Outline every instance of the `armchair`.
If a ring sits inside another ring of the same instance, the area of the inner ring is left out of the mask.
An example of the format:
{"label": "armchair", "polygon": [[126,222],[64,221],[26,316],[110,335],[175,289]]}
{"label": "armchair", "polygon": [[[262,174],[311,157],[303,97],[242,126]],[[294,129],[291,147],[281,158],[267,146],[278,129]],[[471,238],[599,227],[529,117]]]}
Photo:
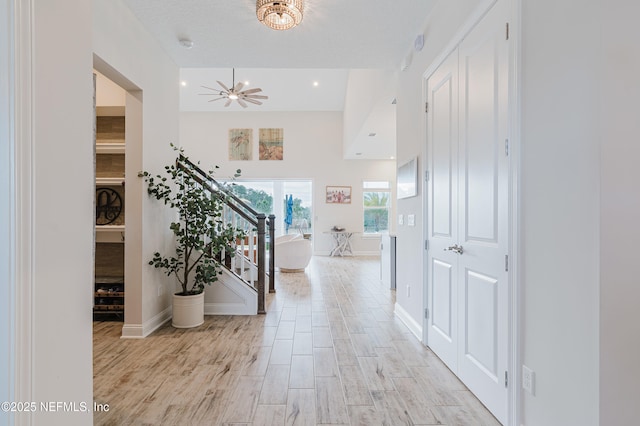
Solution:
{"label": "armchair", "polygon": [[311,241],[304,239],[302,235],[297,234],[295,235],[284,235],[275,239],[275,266],[279,268],[281,272],[303,272],[310,262],[312,254],[312,246]]}

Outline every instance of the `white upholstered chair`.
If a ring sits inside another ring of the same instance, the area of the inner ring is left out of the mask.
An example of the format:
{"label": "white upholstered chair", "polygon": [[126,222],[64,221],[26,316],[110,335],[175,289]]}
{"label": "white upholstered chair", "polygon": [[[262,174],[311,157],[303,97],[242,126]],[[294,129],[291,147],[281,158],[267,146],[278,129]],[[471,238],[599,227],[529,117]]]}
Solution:
{"label": "white upholstered chair", "polygon": [[282,272],[302,272],[310,262],[312,254],[312,246],[311,241],[304,239],[302,235],[298,234],[289,234],[275,238],[275,265]]}

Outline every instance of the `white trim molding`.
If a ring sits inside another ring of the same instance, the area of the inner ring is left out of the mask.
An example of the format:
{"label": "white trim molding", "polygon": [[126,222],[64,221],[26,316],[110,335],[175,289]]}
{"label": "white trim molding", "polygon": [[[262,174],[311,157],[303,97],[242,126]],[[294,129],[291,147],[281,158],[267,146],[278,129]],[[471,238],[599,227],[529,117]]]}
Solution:
{"label": "white trim molding", "polygon": [[[15,228],[14,262],[15,270],[14,280],[15,290],[15,392],[14,396],[16,401],[32,401],[34,392],[33,386],[34,346],[34,294],[35,290],[34,275],[35,254],[34,233],[35,214],[34,189],[33,93],[33,48],[32,44],[33,22],[32,0],[15,0],[10,18],[13,23],[13,56],[9,62],[13,64],[14,112],[14,132],[13,136],[14,150],[14,196],[15,204],[13,209]],[[32,413],[20,413],[16,418],[16,425],[32,423]]]}
{"label": "white trim molding", "polygon": [[172,319],[172,307],[170,306],[142,324],[125,324],[122,329],[121,339],[135,339],[147,337]]}
{"label": "white trim molding", "polygon": [[[3,24],[0,28],[0,115],[0,191],[3,195],[0,199],[0,233],[3,237],[0,242],[0,282],[8,284],[0,286],[0,342],[3,342],[0,354],[0,379],[4,384],[0,389],[0,401],[15,401],[16,326],[15,305],[16,280],[15,275],[15,212],[16,199],[15,194],[15,131],[14,114],[15,108],[14,95],[14,82],[13,23],[12,2],[8,0],[0,0],[0,20]],[[15,418],[11,412],[4,414],[2,424],[9,425],[15,423]]]}
{"label": "white trim molding", "polygon": [[412,317],[408,312],[403,309],[397,302],[394,306],[394,314],[402,323],[406,325],[413,335],[420,341],[422,340],[423,327],[416,321]]}

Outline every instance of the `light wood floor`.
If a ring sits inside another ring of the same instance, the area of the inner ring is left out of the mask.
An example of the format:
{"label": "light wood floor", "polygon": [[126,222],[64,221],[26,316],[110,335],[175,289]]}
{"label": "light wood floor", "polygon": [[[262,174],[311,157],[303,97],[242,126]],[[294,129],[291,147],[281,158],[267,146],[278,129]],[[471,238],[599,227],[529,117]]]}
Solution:
{"label": "light wood floor", "polygon": [[97,403],[109,404],[109,412],[95,413],[94,422],[98,425],[383,425],[500,425],[431,351],[422,346],[393,315],[394,292],[380,285],[378,258],[337,258],[315,257],[306,272],[293,274],[276,273],[276,294],[269,295],[267,315],[249,317],[211,316],[198,329],[180,330],[167,325],[145,339],[133,340],[120,339],[122,322],[96,322],[94,326],[94,398]]}

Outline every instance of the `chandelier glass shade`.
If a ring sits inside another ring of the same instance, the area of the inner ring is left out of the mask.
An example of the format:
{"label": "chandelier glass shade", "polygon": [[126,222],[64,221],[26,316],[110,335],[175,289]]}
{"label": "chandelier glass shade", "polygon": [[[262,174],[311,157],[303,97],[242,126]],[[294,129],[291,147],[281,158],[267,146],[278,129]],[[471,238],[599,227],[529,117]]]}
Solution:
{"label": "chandelier glass shade", "polygon": [[302,21],[303,13],[304,0],[257,0],[256,5],[256,13],[258,20],[270,28],[277,30],[286,30],[294,27]]}

